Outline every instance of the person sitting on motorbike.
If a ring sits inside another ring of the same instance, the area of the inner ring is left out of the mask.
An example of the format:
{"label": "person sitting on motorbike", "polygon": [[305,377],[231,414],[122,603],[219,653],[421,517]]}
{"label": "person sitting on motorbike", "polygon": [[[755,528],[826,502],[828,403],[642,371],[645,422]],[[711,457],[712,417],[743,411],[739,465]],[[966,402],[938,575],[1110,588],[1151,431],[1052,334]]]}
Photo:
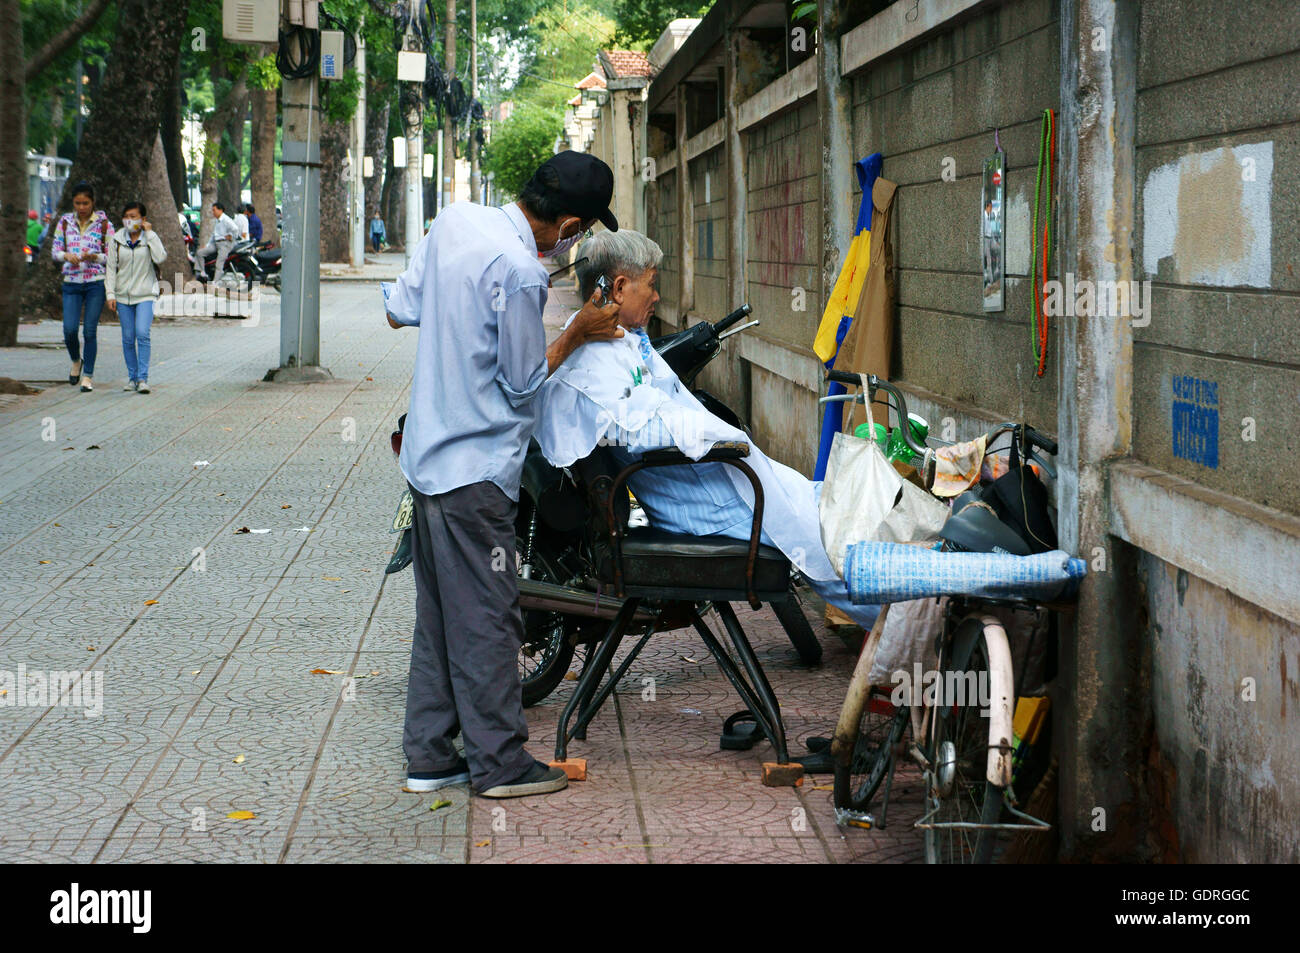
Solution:
{"label": "person sitting on motorbike", "polygon": [[[652,346],[645,330],[659,298],[655,283],[663,253],[657,243],[639,232],[624,229],[596,234],[580,247],[577,275],[582,300],[591,298],[602,275],[609,283],[609,298],[619,306],[618,321],[625,331],[623,338],[585,343],[541,386],[537,441],[550,463],[563,468],[589,455],[597,445],[607,446],[622,466],[649,450],[673,446],[697,460],[717,442],[736,441],[750,445],[747,461],[761,481],[765,496],[762,541],[781,550],[822,597],[868,628],[879,608],[851,604],[845,583],[832,566],[821,541],[818,501],[821,485],[767,457],[748,435],[706,410]],[[648,468],[633,474],[628,483],[655,528],[693,536],[717,535],[748,541],[753,518],[753,490],[745,474],[719,461],[691,466]]]}

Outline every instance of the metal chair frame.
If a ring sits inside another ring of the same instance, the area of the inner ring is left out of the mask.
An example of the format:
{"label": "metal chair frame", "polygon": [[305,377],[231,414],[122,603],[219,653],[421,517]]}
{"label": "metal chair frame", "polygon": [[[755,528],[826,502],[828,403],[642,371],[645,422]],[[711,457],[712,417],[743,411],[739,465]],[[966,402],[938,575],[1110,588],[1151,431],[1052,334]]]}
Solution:
{"label": "metal chair frame", "polygon": [[[742,460],[749,452],[747,444],[721,443],[696,462],[674,449],[652,451],[622,469],[613,479],[603,474],[586,489],[593,499],[592,512],[602,514],[613,557],[615,595],[626,600],[596,647],[562,715],[557,729],[556,760],[565,760],[570,739],[585,740],[587,727],[657,628],[652,625],[609,678],[601,684],[617,650],[645,601],[659,601],[658,615],[689,606],[689,619],[726,677],[753,714],[760,729],[775,748],[780,764],[789,761],[785,733],[777,698],[729,602],[743,598],[756,610],[763,602],[785,597],[785,592],[758,594],[755,578],[764,503],[762,486],[753,470]],[[617,513],[617,503],[629,477],[644,468],[695,464],[719,461],[743,471],[754,489],[754,513],[748,547],[743,586],[683,587],[641,587],[625,585],[623,541],[627,529]],[[703,617],[710,604],[716,609],[734,649],[734,659],[712,631]]]}

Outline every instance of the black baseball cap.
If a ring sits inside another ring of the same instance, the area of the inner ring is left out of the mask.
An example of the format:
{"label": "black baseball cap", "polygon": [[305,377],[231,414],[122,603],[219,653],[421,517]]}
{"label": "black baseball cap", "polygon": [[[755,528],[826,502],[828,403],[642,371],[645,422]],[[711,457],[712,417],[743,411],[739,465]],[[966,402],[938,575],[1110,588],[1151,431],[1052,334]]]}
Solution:
{"label": "black baseball cap", "polygon": [[539,166],[534,175],[534,180],[557,198],[565,210],[581,216],[584,220],[597,219],[611,231],[618,231],[618,221],[608,207],[612,198],[614,181],[612,171],[606,163],[590,154],[566,150],[554,155]]}

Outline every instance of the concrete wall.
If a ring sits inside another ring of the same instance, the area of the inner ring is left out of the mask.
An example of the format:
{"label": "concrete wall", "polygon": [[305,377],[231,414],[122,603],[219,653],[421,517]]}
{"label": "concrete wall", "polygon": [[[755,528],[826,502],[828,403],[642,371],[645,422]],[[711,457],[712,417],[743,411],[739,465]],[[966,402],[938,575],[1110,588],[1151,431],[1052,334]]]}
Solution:
{"label": "concrete wall", "polygon": [[667,332],[676,329],[679,312],[678,290],[680,279],[677,198],[677,176],[675,170],[662,168],[653,181],[647,185],[647,202],[648,234],[662,247],[664,257],[659,269],[658,285],[661,297],[657,310],[659,316],[667,326],[660,329]]}
{"label": "concrete wall", "polygon": [[638,228],[641,223],[644,183],[640,161],[645,152],[641,142],[641,113],[643,109],[644,82],[611,79],[605,94],[608,98],[604,106],[598,108],[593,121],[593,137],[588,151],[608,164],[613,171],[615,186],[611,207],[621,227]]}
{"label": "concrete wall", "polygon": [[795,375],[785,365],[802,365],[811,371],[816,362],[810,348],[821,313],[820,262],[821,207],[820,198],[821,140],[815,101],[808,100],[744,131],[747,171],[747,198],[748,300],[762,325],[742,335],[740,353],[746,357],[751,377],[750,423],[769,454],[804,473],[812,474],[819,434],[815,374]]}
{"label": "concrete wall", "polygon": [[1294,742],[1300,703],[1296,672],[1300,663],[1300,628],[1147,553],[1139,563],[1149,625],[1151,670],[1150,691],[1156,742],[1151,758],[1159,786],[1168,794],[1172,824],[1161,845],[1166,859],[1195,862],[1300,863],[1300,833],[1295,822],[1300,801],[1300,746]]}
{"label": "concrete wall", "polygon": [[[937,34],[900,53],[883,58],[853,77],[852,116],[855,159],[880,151],[885,156],[882,175],[897,183],[895,255],[899,308],[891,375],[917,387],[989,410],[993,415],[1026,420],[1050,432],[1055,430],[1058,359],[1050,356],[1045,377],[1037,380],[1031,348],[1030,233],[1041,111],[1059,106],[1059,42],[1056,6],[1052,0],[1014,0]],[[982,309],[979,215],[983,161],[994,153],[994,129],[1006,154],[1006,311],[986,314]],[[952,182],[942,178],[946,158],[956,175]]]}
{"label": "concrete wall", "polygon": [[1300,513],[1300,482],[1278,477],[1293,470],[1300,443],[1300,154],[1300,5],[1290,0],[1265,0],[1225,5],[1202,0],[1145,0],[1141,7],[1137,104],[1137,261],[1140,277],[1153,281],[1150,325],[1134,331],[1134,455],[1150,464],[1232,494],[1295,514]]}
{"label": "concrete wall", "polygon": [[691,187],[693,196],[695,235],[694,249],[695,289],[695,313],[707,320],[716,320],[731,310],[726,291],[728,234],[727,207],[727,184],[724,151],[720,146],[691,161]]}
{"label": "concrete wall", "polygon": [[[1276,0],[1226,5],[1197,0],[1143,0],[1137,29],[1135,273],[1152,284],[1149,326],[1133,328],[1133,456],[1155,468],[1283,513],[1300,514],[1300,487],[1288,478],[1300,443],[1300,277],[1294,268],[1300,253],[1300,4]],[[1151,662],[1150,677],[1157,777],[1168,790],[1178,856],[1187,861],[1295,862],[1299,859],[1300,747],[1294,742],[1300,695],[1300,625],[1240,597],[1244,581],[1289,563],[1270,590],[1279,591],[1300,578],[1300,540],[1293,520],[1229,501],[1240,513],[1221,536],[1181,520],[1170,521],[1139,561]],[[1266,538],[1278,526],[1292,542],[1269,556]],[[1205,580],[1207,574],[1235,574],[1242,579],[1227,589]]]}
{"label": "concrete wall", "polygon": [[[1300,432],[1300,5],[1292,0],[1255,0],[1231,5],[1205,0],[933,0],[888,5],[860,24],[845,24],[822,9],[823,24],[841,23],[843,69],[826,59],[827,29],[814,73],[799,67],[753,87],[754,73],[736,77],[726,134],[691,152],[693,320],[725,311],[716,287],[744,287],[762,327],[731,341],[702,381],[747,416],[757,439],[774,457],[809,473],[817,437],[819,374],[810,346],[821,312],[825,261],[843,259],[840,195],[860,196],[827,176],[844,141],[855,158],[882,151],[885,176],[899,183],[893,241],[899,298],[892,373],[934,425],[951,417],[958,439],[976,435],[998,419],[1023,419],[1061,437],[1059,500],[1063,545],[1094,560],[1076,613],[1062,620],[1060,676],[1054,692],[1054,734],[1062,764],[1059,823],[1064,855],[1078,860],[1293,861],[1300,859],[1300,748],[1293,741],[1300,677],[1300,486],[1291,478]],[[1047,376],[1036,380],[1031,353],[1030,230],[1041,111],[1060,109],[1056,275],[1152,282],[1119,312],[1052,318]],[[994,129],[1007,155],[1006,309],[986,315],[980,297],[979,203],[981,163],[994,149]],[[651,234],[666,248],[663,313],[676,315],[677,159],[669,150],[652,191]],[[721,0],[681,52],[702,58],[737,36],[740,63],[772,62],[738,26],[751,3]],[[719,216],[744,221],[744,261],[720,260]],[[743,203],[719,201],[733,140],[743,149]],[[648,98],[666,113],[693,64],[676,62]],[[817,104],[841,101],[847,83],[847,122]],[[1112,820],[1103,833],[1091,826],[1097,806]],[[956,180],[942,179],[950,157]]]}

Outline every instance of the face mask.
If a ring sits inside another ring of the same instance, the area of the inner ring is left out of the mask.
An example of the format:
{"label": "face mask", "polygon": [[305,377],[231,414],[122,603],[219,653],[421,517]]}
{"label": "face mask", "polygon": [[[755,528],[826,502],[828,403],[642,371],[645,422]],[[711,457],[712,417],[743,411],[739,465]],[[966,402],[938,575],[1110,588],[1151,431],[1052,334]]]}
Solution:
{"label": "face mask", "polygon": [[559,240],[555,246],[547,250],[542,253],[544,257],[552,257],[568,250],[578,243],[583,237],[584,233],[580,231],[572,237]]}
{"label": "face mask", "polygon": [[125,229],[131,232],[138,231],[141,227],[141,221],[137,219],[132,219],[128,218],[123,220],[123,225]]}

